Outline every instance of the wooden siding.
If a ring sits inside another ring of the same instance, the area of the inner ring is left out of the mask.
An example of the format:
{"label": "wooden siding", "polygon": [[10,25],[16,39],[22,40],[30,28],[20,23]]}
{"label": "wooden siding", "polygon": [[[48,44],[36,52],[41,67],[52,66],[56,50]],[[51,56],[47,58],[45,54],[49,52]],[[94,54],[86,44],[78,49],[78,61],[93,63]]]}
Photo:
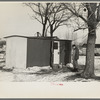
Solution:
{"label": "wooden siding", "polygon": [[70,63],[71,63],[71,41],[66,41],[65,44],[65,64]]}
{"label": "wooden siding", "polygon": [[26,44],[28,44],[27,49],[27,65],[28,67],[37,66],[45,66],[50,65],[50,40],[36,39],[28,39],[28,43]]}
{"label": "wooden siding", "polygon": [[7,42],[6,53],[6,67],[8,68],[12,68],[12,67],[16,68],[25,69],[26,67],[26,59],[27,45],[27,39],[26,38],[16,37],[10,37],[12,38],[7,38]]}
{"label": "wooden siding", "polygon": [[60,63],[64,64],[65,66],[66,64],[71,62],[71,41],[60,41]]}

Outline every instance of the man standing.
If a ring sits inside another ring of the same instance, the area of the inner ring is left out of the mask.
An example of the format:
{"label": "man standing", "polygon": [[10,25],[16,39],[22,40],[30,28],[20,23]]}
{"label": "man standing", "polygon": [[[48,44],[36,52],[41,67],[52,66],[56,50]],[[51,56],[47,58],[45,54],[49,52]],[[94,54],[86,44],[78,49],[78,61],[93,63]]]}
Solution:
{"label": "man standing", "polygon": [[79,50],[77,46],[75,45],[73,45],[73,63],[74,71],[76,71],[77,73],[78,69],[78,61],[77,61],[79,58]]}

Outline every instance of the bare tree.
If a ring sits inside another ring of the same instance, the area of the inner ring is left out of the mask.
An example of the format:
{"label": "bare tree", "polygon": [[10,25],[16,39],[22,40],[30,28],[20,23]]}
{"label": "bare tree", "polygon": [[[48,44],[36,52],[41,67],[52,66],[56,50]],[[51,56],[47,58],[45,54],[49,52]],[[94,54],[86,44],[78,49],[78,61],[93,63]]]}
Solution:
{"label": "bare tree", "polygon": [[62,7],[60,3],[53,3],[50,8],[49,10],[48,17],[48,23],[50,24],[48,24],[50,31],[50,36],[53,37],[53,33],[55,32],[58,27],[65,25],[69,24],[67,23],[69,19],[74,15],[72,14],[73,15],[69,14],[68,10],[67,10],[63,8]]}
{"label": "bare tree", "polygon": [[67,22],[73,15],[73,14],[71,15],[67,13],[69,13],[68,10],[67,10],[63,8],[62,7],[60,3],[25,3],[26,6],[30,7],[33,12],[34,12],[32,17],[41,23],[43,26],[42,36],[45,36],[48,29],[50,30],[50,36],[53,37],[53,34],[56,29],[60,26],[64,25],[68,25],[64,22]]}
{"label": "bare tree", "polygon": [[48,13],[50,6],[51,8],[52,3],[25,3],[25,5],[29,7],[29,9],[30,7],[33,12],[33,16],[31,16],[43,25],[42,34],[43,38],[46,34],[45,35],[46,31],[45,33],[46,29],[46,26],[48,17]]}
{"label": "bare tree", "polygon": [[[88,37],[87,42],[86,57],[86,62],[85,69],[81,75],[86,78],[94,77],[95,76],[94,73],[94,51],[95,47],[96,35],[96,29],[100,20],[100,4],[94,3],[81,3],[83,4],[79,3],[78,4],[72,3],[68,3],[64,4],[64,2],[62,5],[71,12],[74,16],[75,17],[77,17],[83,20],[86,25],[86,28],[88,28]],[[87,11],[87,16],[86,18],[82,15],[82,11]],[[81,29],[83,28],[81,27],[80,27]]]}

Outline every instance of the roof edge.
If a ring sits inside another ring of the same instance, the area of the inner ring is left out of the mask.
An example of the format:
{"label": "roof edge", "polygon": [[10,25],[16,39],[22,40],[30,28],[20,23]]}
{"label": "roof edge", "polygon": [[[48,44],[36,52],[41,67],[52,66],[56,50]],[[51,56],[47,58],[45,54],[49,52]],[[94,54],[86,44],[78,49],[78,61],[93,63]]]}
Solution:
{"label": "roof edge", "polygon": [[48,37],[43,37],[31,36],[26,36],[16,35],[12,35],[10,36],[5,36],[4,38],[19,37],[26,38],[35,39],[54,39],[52,40],[59,41],[60,40],[65,41],[66,40],[71,41],[73,40],[63,39],[58,38],[55,36],[52,38],[50,36]]}

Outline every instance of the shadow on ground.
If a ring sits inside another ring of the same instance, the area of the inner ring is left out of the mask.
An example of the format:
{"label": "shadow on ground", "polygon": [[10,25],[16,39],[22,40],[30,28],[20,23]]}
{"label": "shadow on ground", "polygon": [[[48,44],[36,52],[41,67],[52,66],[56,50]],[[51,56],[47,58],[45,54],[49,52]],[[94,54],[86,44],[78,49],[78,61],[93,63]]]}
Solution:
{"label": "shadow on ground", "polygon": [[32,74],[41,75],[47,74],[51,74],[53,72],[50,68],[50,70],[46,69],[41,69],[41,70],[34,73],[30,73]]}
{"label": "shadow on ground", "polygon": [[64,77],[64,80],[75,81],[76,79],[80,81],[80,80],[84,79],[79,75],[81,74],[76,74],[76,73],[73,75],[69,75],[71,76]]}
{"label": "shadow on ground", "polygon": [[42,69],[38,71],[36,73],[32,73],[30,74],[42,75],[49,74],[56,75],[60,73],[63,73],[72,72],[72,69],[70,68],[60,68],[58,69],[48,69],[50,70],[46,69]]}
{"label": "shadow on ground", "polygon": [[81,74],[82,73],[76,73],[76,74],[65,77],[64,78],[64,82],[66,80],[70,81],[74,81],[79,82],[77,81],[84,82],[89,82],[96,81],[100,81],[100,76],[96,76],[92,78],[88,78],[88,79],[82,77]]}
{"label": "shadow on ground", "polygon": [[41,75],[56,75],[60,73],[62,73],[71,72],[72,70],[68,68],[61,68],[57,69],[41,69],[35,72],[30,71],[32,72],[28,71],[30,72],[21,72],[21,73],[30,75],[34,75],[34,74],[38,76]]}
{"label": "shadow on ground", "polygon": [[3,72],[12,72],[13,70],[13,68],[2,68],[5,66],[1,66],[3,67],[0,67],[0,70]]}

